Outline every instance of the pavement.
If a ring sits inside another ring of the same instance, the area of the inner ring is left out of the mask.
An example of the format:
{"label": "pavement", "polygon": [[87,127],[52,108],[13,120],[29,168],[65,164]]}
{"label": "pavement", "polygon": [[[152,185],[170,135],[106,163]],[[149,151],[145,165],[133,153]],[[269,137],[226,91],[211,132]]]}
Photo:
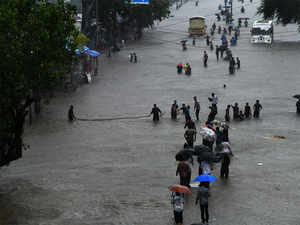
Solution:
{"label": "pavement", "polygon": [[[31,146],[30,150],[26,151],[23,158],[0,170],[0,225],[7,225],[170,225],[174,223],[168,186],[179,182],[179,178],[175,176],[176,164],[174,156],[183,147],[184,119],[182,115],[176,123],[170,119],[169,113],[172,102],[177,99],[178,103],[193,104],[193,96],[198,96],[201,106],[200,121],[196,126],[202,126],[209,112],[208,98],[213,91],[219,98],[217,119],[224,119],[226,106],[237,102],[243,106],[248,101],[252,106],[256,99],[260,99],[263,109],[260,119],[231,123],[229,137],[235,155],[230,167],[230,178],[226,181],[219,179],[212,184],[209,206],[211,225],[299,225],[300,218],[298,208],[300,203],[299,182],[299,125],[300,119],[295,112],[295,100],[292,96],[299,93],[300,77],[299,78],[300,36],[295,25],[283,27],[277,24],[275,28],[275,43],[271,46],[250,44],[249,28],[241,28],[241,37],[236,47],[232,47],[233,55],[241,59],[241,69],[233,75],[228,75],[228,63],[221,61],[217,62],[214,54],[207,48],[204,39],[197,39],[195,48],[188,41],[188,51],[182,52],[179,41],[187,37],[188,19],[191,15],[206,15],[208,27],[212,24],[220,0],[201,0],[197,8],[192,0],[183,5],[178,11],[172,10],[173,17],[156,25],[154,29],[147,30],[142,40],[127,46],[111,58],[105,58],[102,62],[103,67],[91,85],[85,85],[72,94],[59,94],[44,108],[41,116],[35,120],[32,126],[26,128],[25,142]],[[71,124],[67,120],[67,111],[70,104],[74,105],[76,116],[83,118],[102,118],[145,115],[149,113],[154,102],[166,113],[157,125],[149,118],[126,120],[96,121],[77,121]],[[184,224],[200,223],[200,210],[195,204],[195,192],[185,199]],[[192,69],[192,76],[177,75],[176,66],[179,61],[191,63]],[[258,17],[255,13],[260,1],[254,0],[252,4],[245,2],[246,16],[251,18],[249,25]],[[128,54],[134,50],[138,56],[138,64],[128,63]],[[203,68],[202,57],[204,50],[209,50],[208,68]],[[241,2],[234,1],[234,16],[239,17]],[[196,163],[192,169],[192,177],[196,177],[198,165]],[[219,164],[212,174],[219,178]],[[285,139],[272,137],[284,135]],[[199,135],[196,142],[201,143]]]}

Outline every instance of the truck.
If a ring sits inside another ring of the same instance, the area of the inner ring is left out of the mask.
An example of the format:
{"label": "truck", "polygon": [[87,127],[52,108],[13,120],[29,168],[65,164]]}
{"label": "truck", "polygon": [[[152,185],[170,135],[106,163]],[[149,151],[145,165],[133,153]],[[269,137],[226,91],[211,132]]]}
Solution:
{"label": "truck", "polygon": [[273,22],[272,20],[266,21],[260,21],[258,20],[254,22],[251,29],[251,38],[250,42],[253,43],[263,43],[272,44],[273,40],[274,30],[273,26]]}
{"label": "truck", "polygon": [[191,17],[189,20],[189,26],[188,33],[189,31],[189,36],[198,35],[204,35],[206,34],[206,30],[205,17],[198,16],[196,17]]}

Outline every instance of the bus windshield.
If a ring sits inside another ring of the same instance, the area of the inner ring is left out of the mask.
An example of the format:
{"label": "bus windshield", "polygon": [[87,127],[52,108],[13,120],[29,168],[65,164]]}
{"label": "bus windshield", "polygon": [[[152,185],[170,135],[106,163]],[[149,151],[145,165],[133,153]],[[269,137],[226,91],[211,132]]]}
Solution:
{"label": "bus windshield", "polygon": [[252,32],[251,30],[252,35],[271,35],[272,33],[272,28],[270,28],[267,30],[259,28],[252,28]]}

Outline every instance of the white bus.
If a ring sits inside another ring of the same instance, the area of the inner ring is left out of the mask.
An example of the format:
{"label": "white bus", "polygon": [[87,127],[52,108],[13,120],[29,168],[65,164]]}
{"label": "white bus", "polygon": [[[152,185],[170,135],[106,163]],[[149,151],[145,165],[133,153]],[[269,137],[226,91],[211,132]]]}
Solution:
{"label": "white bus", "polygon": [[273,25],[273,21],[271,20],[267,21],[255,21],[253,24],[251,31],[251,43],[264,43],[271,44],[273,41],[273,36],[274,32]]}

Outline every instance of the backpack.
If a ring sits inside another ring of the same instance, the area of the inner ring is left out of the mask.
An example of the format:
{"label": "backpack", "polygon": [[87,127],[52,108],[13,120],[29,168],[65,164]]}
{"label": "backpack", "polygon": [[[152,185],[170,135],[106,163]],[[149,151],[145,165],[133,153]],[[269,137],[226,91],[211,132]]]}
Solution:
{"label": "backpack", "polygon": [[174,199],[174,211],[177,212],[182,212],[184,208],[183,203],[181,200],[181,197],[177,196],[175,196]]}

